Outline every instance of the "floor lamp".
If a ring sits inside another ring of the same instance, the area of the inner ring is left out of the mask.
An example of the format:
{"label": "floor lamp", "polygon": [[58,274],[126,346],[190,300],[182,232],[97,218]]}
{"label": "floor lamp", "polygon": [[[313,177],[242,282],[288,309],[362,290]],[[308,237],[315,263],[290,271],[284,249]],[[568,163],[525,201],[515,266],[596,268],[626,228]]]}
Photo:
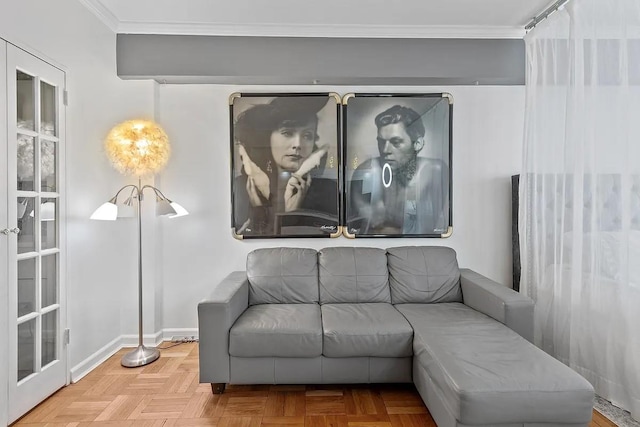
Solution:
{"label": "floor lamp", "polygon": [[[145,347],[143,343],[143,288],[142,265],[142,203],[145,190],[153,191],[156,201],[156,215],[173,218],[189,214],[183,207],[167,198],[159,189],[150,185],[142,185],[141,177],[151,175],[156,172],[166,164],[169,156],[168,136],[155,122],[135,120],[119,124],[111,130],[105,142],[105,147],[109,158],[116,169],[127,175],[136,175],[138,179],[138,185],[130,184],[119,189],[111,199],[97,208],[90,218],[96,220],[115,220],[119,217],[131,216],[133,208],[133,200],[137,199],[138,247],[138,299],[139,317],[138,321],[139,337],[138,347],[121,358],[121,366],[130,367],[144,366],[158,359],[160,354],[158,349]],[[126,190],[130,190],[128,196],[122,205],[118,206],[118,199],[121,193]]]}

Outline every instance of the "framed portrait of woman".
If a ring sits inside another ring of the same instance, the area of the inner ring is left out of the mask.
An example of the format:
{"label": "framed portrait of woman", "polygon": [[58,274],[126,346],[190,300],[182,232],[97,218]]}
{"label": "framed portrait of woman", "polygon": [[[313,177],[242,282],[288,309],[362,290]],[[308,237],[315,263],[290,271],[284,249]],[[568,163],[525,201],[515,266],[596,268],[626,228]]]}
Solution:
{"label": "framed portrait of woman", "polygon": [[233,236],[239,239],[255,238],[298,237],[336,237],[341,234],[340,211],[340,117],[341,97],[333,93],[272,93],[235,93],[230,96],[231,142],[232,174],[231,178],[232,226]]}
{"label": "framed portrait of woman", "polygon": [[343,96],[343,141],[344,211],[343,232],[346,237],[449,237],[452,232],[452,128],[453,97],[446,93],[383,94],[352,94]]}

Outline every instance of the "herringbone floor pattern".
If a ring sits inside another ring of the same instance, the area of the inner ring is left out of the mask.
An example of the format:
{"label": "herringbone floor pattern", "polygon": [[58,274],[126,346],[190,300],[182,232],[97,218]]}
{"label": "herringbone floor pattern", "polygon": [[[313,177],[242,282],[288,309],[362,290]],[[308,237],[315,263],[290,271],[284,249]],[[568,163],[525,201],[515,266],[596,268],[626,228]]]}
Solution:
{"label": "herringbone floor pattern", "polygon": [[[62,389],[16,422],[15,426],[36,427],[133,426],[147,427],[174,426],[258,427],[436,427],[414,386],[408,385],[292,386],[229,386],[223,395],[213,395],[209,384],[198,384],[198,344],[183,344],[163,351],[159,360],[142,368],[128,369],[120,366],[120,358],[128,349],[122,350],[78,382]],[[591,427],[609,427],[615,425],[595,411]]]}

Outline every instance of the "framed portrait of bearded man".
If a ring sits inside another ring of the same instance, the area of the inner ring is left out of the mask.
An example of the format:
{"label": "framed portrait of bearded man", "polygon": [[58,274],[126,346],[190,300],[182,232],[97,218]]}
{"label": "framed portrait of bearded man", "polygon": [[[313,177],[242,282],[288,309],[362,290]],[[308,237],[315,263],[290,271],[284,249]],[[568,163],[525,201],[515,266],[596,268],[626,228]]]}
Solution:
{"label": "framed portrait of bearded man", "polygon": [[343,234],[348,238],[371,237],[449,237],[452,233],[452,125],[453,97],[446,93],[426,93],[422,94],[348,94],[343,97],[343,141],[344,211]]}
{"label": "framed portrait of bearded man", "polygon": [[331,93],[279,94],[263,94],[235,93],[230,96],[231,142],[231,171],[232,233],[237,238],[308,237],[336,237],[341,234],[339,181],[341,173],[339,143],[341,98],[336,94]]}

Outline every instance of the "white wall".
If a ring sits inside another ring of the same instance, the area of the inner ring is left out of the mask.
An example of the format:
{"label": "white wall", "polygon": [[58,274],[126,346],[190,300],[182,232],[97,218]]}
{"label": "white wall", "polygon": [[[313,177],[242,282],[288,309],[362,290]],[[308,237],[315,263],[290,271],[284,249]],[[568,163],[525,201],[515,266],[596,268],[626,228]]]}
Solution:
{"label": "white wall", "polygon": [[196,306],[206,296],[213,285],[233,270],[243,270],[247,253],[256,248],[282,245],[318,248],[329,246],[374,246],[383,248],[402,245],[444,245],[452,247],[457,251],[460,266],[470,268],[511,287],[511,176],[520,170],[524,112],[524,86],[422,87],[409,87],[398,89],[407,92],[450,92],[454,95],[453,164],[453,236],[447,239],[297,239],[236,241],[230,233],[230,156],[228,95],[236,91],[253,92],[334,91],[341,94],[352,92],[388,92],[389,88],[363,87],[247,87],[212,85],[161,85],[159,91],[159,117],[172,142],[173,155],[159,183],[167,196],[177,201],[190,211],[190,216],[164,221],[161,226],[163,244],[160,268],[163,285],[164,310],[162,314],[164,328],[197,328]]}
{"label": "white wall", "polygon": [[122,120],[138,117],[153,118],[153,82],[123,81],[116,76],[115,34],[76,0],[39,1],[35,0],[11,0],[3,2],[0,14],[0,37],[39,52],[65,68],[69,93],[69,105],[67,109],[67,210],[68,216],[67,265],[68,325],[71,330],[71,342],[69,348],[69,368],[72,368],[124,333],[136,333],[137,329],[137,256],[134,224],[130,220],[107,223],[88,220],[89,216],[96,207],[111,197],[120,186],[130,181],[113,171],[103,153],[102,141],[111,127]]}
{"label": "white wall", "polygon": [[67,249],[68,326],[72,329],[69,368],[73,368],[123,334],[137,334],[136,244],[135,221],[93,222],[87,219],[95,207],[110,197],[122,185],[132,182],[111,169],[102,151],[102,140],[112,125],[132,117],[157,117],[171,137],[173,153],[168,166],[156,183],[164,192],[190,210],[191,216],[159,222],[153,220],[148,208],[145,212],[145,267],[146,291],[145,332],[151,333],[170,328],[196,328],[196,304],[207,295],[211,286],[233,270],[244,269],[246,254],[254,248],[282,245],[320,248],[333,245],[363,245],[385,247],[408,244],[447,245],[457,249],[460,265],[471,268],[510,286],[511,263],[510,226],[510,176],[519,171],[524,107],[524,87],[476,87],[402,88],[402,91],[448,91],[454,95],[454,235],[447,240],[431,239],[299,239],[235,241],[230,232],[229,133],[228,94],[237,91],[334,91],[340,93],[386,91],[390,88],[362,87],[250,87],[203,85],[162,85],[155,100],[153,82],[121,81],[115,74],[115,35],[76,0],[41,1],[33,0],[13,0],[3,5],[0,17],[0,37],[38,51],[66,69],[70,101],[67,113]]}

